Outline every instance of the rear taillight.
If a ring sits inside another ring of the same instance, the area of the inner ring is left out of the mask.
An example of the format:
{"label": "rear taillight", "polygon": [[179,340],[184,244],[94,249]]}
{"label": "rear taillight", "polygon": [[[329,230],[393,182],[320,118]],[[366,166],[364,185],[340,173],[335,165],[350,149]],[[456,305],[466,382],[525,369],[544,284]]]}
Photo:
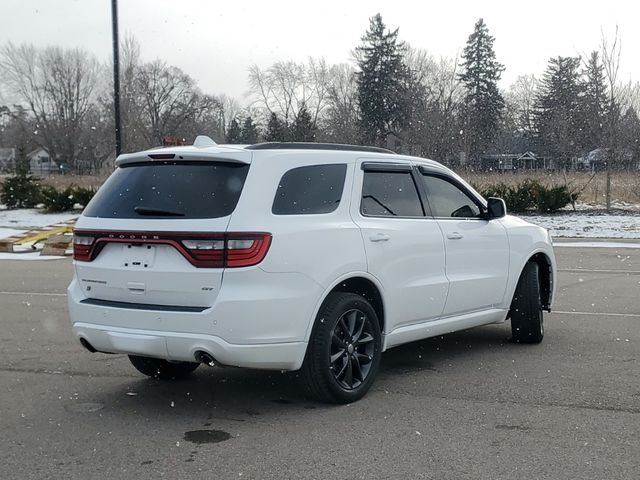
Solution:
{"label": "rear taillight", "polygon": [[74,234],[73,239],[73,257],[75,260],[86,261],[90,261],[91,257],[92,247],[96,238],[92,236],[83,236]]}
{"label": "rear taillight", "polygon": [[238,233],[227,234],[226,247],[226,267],[232,268],[235,267],[244,267],[256,265],[263,260],[270,246],[272,235],[267,233],[248,234]]}
{"label": "rear taillight", "polygon": [[101,231],[86,231],[76,230],[74,234],[74,259],[78,261],[90,262],[95,258],[103,247],[109,243],[150,244],[164,244],[173,246],[193,265],[200,268],[233,268],[253,266],[261,262],[265,257],[270,246],[272,237],[270,233],[252,232],[217,234],[197,233],[193,234],[169,232],[123,232]]}

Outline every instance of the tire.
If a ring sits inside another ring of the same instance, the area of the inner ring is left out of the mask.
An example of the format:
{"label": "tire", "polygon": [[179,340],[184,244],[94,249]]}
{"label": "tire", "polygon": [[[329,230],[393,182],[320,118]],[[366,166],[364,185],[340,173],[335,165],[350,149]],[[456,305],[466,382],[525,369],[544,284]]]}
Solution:
{"label": "tire", "polygon": [[193,362],[172,362],[162,359],[148,357],[129,355],[129,359],[133,366],[141,373],[150,377],[162,380],[177,380],[186,379],[200,364]]}
{"label": "tire", "polygon": [[368,301],[358,294],[337,292],[329,295],[318,313],[307,349],[305,359],[299,375],[302,387],[309,396],[322,402],[331,403],[350,403],[358,400],[364,396],[372,385],[379,370],[382,348],[382,338],[377,314]]}
{"label": "tire", "polygon": [[519,279],[511,306],[511,318],[512,338],[514,342],[536,344],[542,342],[544,335],[543,314],[540,296],[540,288],[538,270],[538,265],[533,262],[529,262],[525,266]]}

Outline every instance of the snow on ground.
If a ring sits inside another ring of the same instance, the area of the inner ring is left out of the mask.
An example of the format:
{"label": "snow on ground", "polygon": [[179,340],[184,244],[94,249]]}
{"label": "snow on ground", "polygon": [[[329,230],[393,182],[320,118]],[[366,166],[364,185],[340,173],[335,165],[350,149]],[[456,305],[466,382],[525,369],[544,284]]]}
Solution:
{"label": "snow on ground", "polygon": [[[626,202],[618,200],[612,200],[611,204],[611,208],[615,210],[623,210],[633,212],[640,212],[640,204]],[[586,202],[578,201],[575,205],[575,210],[580,211],[589,211],[598,210],[602,211],[606,210],[605,205],[591,202]],[[573,211],[573,206],[569,204],[561,210],[565,211]]]}
{"label": "snow on ground", "polygon": [[24,253],[14,253],[0,252],[0,260],[26,260],[30,261],[45,260],[54,260],[67,258],[63,256],[51,256],[47,255],[45,256],[41,256],[39,251],[34,252]]}
{"label": "snow on ground", "polygon": [[[0,209],[0,239],[20,234],[29,230],[36,228],[45,227],[72,219],[77,217],[79,213],[67,213],[45,214],[36,209],[20,209],[14,210]],[[52,256],[40,256],[39,254],[43,244],[39,243],[36,251],[28,244],[13,247],[18,253],[12,253],[0,252],[0,260],[54,260],[66,257]]]}
{"label": "snow on ground", "polygon": [[624,213],[609,214],[603,213],[592,213],[566,212],[552,215],[530,215],[522,216],[526,221],[539,225],[550,230],[553,237],[596,238],[615,238],[640,239],[640,214]]}
{"label": "snow on ground", "polygon": [[36,209],[17,209],[15,210],[0,210],[0,228],[14,228],[23,230],[27,230],[36,227],[42,227],[66,221],[80,216],[78,212],[72,212],[48,214],[44,213]]}
{"label": "snow on ground", "polygon": [[5,238],[23,233],[26,230],[19,230],[10,228],[0,227],[0,239]]}

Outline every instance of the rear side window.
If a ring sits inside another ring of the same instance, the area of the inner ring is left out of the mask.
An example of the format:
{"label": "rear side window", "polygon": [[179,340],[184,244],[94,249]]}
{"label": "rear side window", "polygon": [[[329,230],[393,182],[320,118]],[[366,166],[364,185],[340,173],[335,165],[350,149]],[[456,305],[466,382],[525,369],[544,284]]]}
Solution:
{"label": "rear side window", "polygon": [[237,205],[249,167],[245,164],[210,162],[147,162],[120,166],[109,178],[87,206],[83,214],[90,217],[117,218],[164,218],[171,219],[216,218],[230,215]]}
{"label": "rear side window", "polygon": [[415,217],[424,215],[417,189],[410,172],[406,171],[389,172],[383,171],[365,171],[364,176],[361,207],[361,214],[368,216],[386,216]]}
{"label": "rear side window", "polygon": [[278,215],[324,214],[332,212],[337,209],[342,196],[346,173],[346,164],[328,164],[294,168],[286,172],[280,180],[272,207],[272,213]]}

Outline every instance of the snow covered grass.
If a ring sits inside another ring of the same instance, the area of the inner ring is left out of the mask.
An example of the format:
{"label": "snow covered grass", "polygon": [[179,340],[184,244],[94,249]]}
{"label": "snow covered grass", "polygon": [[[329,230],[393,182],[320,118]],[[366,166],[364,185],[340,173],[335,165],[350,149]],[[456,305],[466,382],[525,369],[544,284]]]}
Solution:
{"label": "snow covered grass", "polygon": [[[18,209],[12,210],[0,209],[0,229],[7,230],[16,230],[25,231],[34,228],[43,227],[62,222],[75,218],[79,216],[79,212],[69,212],[49,214],[43,213],[39,210],[35,209]],[[2,235],[5,237],[10,235]]]}
{"label": "snow covered grass", "polygon": [[616,212],[616,214],[576,212],[564,212],[552,215],[525,215],[520,216],[527,221],[549,229],[553,237],[590,238],[601,238],[640,239],[640,214],[636,213]]}

